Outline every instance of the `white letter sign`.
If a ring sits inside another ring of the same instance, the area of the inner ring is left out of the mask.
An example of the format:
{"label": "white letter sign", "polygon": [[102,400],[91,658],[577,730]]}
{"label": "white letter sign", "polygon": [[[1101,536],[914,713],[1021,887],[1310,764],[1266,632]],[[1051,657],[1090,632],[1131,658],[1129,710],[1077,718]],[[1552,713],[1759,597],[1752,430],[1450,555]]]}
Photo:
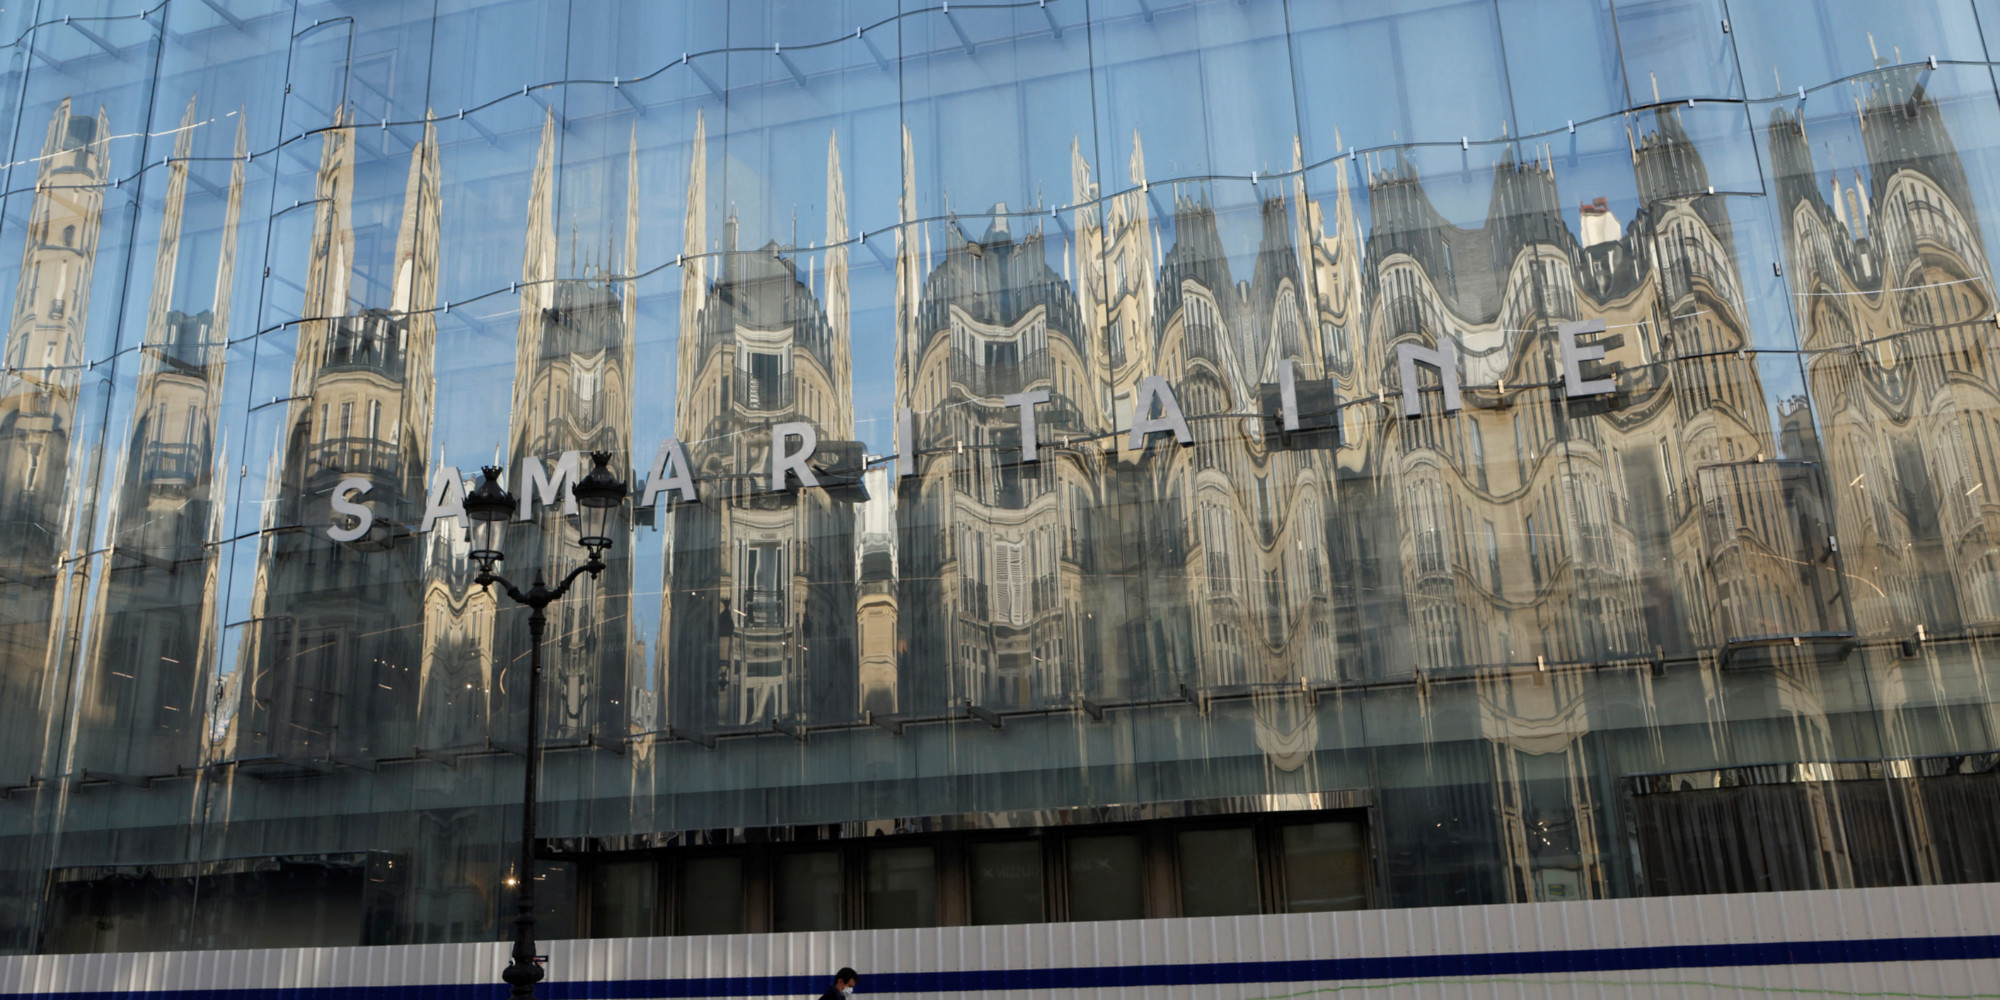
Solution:
{"label": "white letter sign", "polygon": [[1405,342],[1397,345],[1398,363],[1405,416],[1416,417],[1422,414],[1416,381],[1415,364],[1421,362],[1438,370],[1444,397],[1444,408],[1447,413],[1462,409],[1458,372],[1455,353],[1446,344],[1431,350],[1413,343]]}
{"label": "white letter sign", "polygon": [[1004,395],[1002,399],[1003,405],[1020,408],[1021,462],[1038,462],[1034,405],[1049,402],[1051,397],[1048,389],[1041,389],[1028,392]]}
{"label": "white letter sign", "polygon": [[347,499],[350,494],[359,495],[368,493],[373,487],[367,480],[359,478],[345,478],[334,487],[330,500],[332,508],[336,515],[346,515],[357,519],[352,528],[328,528],[327,537],[337,542],[352,542],[364,537],[372,526],[374,519],[373,511],[366,506]]}
{"label": "white letter sign", "polygon": [[[1171,431],[1182,446],[1192,444],[1192,436],[1175,396],[1163,377],[1155,375],[1143,378],[1137,386],[1132,425],[1128,440],[1128,450],[1140,450],[1144,445],[1149,434]],[[1160,406],[1161,416],[1156,418],[1151,416],[1156,401]]]}
{"label": "white letter sign", "polygon": [[[807,464],[817,446],[817,434],[813,425],[806,422],[788,422],[775,425],[772,431],[769,490],[782,492],[786,487],[788,471],[795,473],[804,487],[816,487],[820,484]],[[802,438],[802,445],[797,452],[786,452],[786,440],[793,437]]]}
{"label": "white letter sign", "polygon": [[569,490],[579,479],[579,452],[566,450],[559,459],[553,479],[548,476],[540,459],[534,456],[525,457],[521,465],[517,521],[529,521],[538,496],[542,505],[547,506],[561,499],[565,516],[577,514],[577,505]]}
{"label": "white letter sign", "polygon": [[421,532],[429,532],[438,518],[451,517],[456,519],[461,528],[469,528],[469,520],[464,509],[464,484],[456,467],[441,467],[436,474],[429,496],[421,528]]}
{"label": "white letter sign", "polygon": [[1602,361],[1606,352],[1602,344],[1579,345],[1576,338],[1581,334],[1603,333],[1607,327],[1604,319],[1561,323],[1557,329],[1564,367],[1566,394],[1570,399],[1612,393],[1616,388],[1615,380],[1610,378],[1586,380],[1582,377],[1581,364],[1586,361]]}
{"label": "white letter sign", "polygon": [[676,438],[668,437],[660,445],[652,467],[647,476],[646,485],[639,506],[650,507],[654,505],[659,494],[671,490],[679,491],[681,501],[692,503],[700,501],[692,478],[686,449]]}

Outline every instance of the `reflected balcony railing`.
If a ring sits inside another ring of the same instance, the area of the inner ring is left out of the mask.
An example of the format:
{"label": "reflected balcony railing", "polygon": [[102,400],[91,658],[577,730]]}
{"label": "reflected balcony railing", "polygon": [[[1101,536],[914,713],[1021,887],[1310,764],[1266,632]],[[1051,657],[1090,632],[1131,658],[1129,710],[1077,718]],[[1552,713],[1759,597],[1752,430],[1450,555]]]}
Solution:
{"label": "reflected balcony railing", "polygon": [[155,442],[147,445],[142,454],[140,466],[140,480],[149,486],[157,488],[185,487],[193,483],[201,474],[208,462],[207,448],[192,444]]}
{"label": "reflected balcony railing", "polygon": [[778,589],[744,588],[740,605],[745,627],[754,628],[783,628],[786,624],[787,610],[784,590]]}
{"label": "reflected balcony railing", "polygon": [[980,358],[968,352],[953,350],[950,360],[949,377],[952,382],[963,387],[974,396],[989,397],[1013,394],[1049,377],[1049,355],[1045,348],[1027,354],[1010,363],[990,365]]}
{"label": "reflected balcony railing", "polygon": [[335,321],[328,335],[321,359],[322,369],[358,369],[376,371],[394,380],[404,376],[406,360],[405,321],[391,319],[385,315],[368,315],[343,317]]}
{"label": "reflected balcony railing", "polygon": [[763,375],[739,368],[732,371],[731,386],[731,397],[734,404],[747,410],[763,412],[782,410],[793,405],[795,395],[791,370],[787,369],[774,374]]}
{"label": "reflected balcony railing", "polygon": [[365,476],[380,479],[394,478],[402,468],[402,455],[392,442],[361,436],[325,438],[313,446],[309,454],[308,475],[312,477],[335,474]]}

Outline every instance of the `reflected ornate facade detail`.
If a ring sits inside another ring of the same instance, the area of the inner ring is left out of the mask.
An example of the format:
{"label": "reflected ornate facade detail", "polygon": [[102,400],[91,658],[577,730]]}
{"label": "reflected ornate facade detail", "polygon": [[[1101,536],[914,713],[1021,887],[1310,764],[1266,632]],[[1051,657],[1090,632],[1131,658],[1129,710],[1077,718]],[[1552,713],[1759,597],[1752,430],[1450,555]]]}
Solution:
{"label": "reflected ornate facade detail", "polygon": [[[288,430],[267,475],[264,540],[252,605],[252,638],[242,654],[246,677],[230,737],[235,758],[301,759],[373,758],[411,746],[423,667],[421,550],[396,530],[420,513],[430,452],[435,326],[430,308],[435,299],[440,170],[434,132],[428,132],[411,154],[390,299],[383,307],[358,308],[354,266],[355,129],[326,132],[316,175],[313,231],[286,409]],[[346,546],[305,528],[330,519],[326,500],[337,480],[362,478],[379,518],[371,535]]]}
{"label": "reflected ornate facade detail", "polygon": [[183,130],[169,174],[130,439],[124,452],[111,514],[113,546],[98,580],[91,687],[84,719],[90,769],[135,777],[169,773],[200,760],[211,695],[207,685],[218,659],[220,563],[211,544],[226,501],[217,467],[225,347],[229,338],[237,227],[242,212],[246,134],[240,122],[236,134],[237,161],[231,165],[211,305],[194,314],[173,307],[188,179],[189,131],[198,107],[192,98],[181,120]]}
{"label": "reflected ornate facade detail", "polygon": [[[551,481],[567,473],[572,484],[583,475],[591,451],[630,452],[634,302],[632,286],[614,280],[610,261],[577,260],[581,248],[571,239],[569,266],[563,268],[555,199],[556,123],[552,114],[544,118],[528,196],[526,245],[520,278],[521,299],[507,470],[524,470],[530,458],[546,464]],[[545,659],[547,736],[620,738],[627,732],[628,664],[635,663],[629,605],[631,588],[629,563],[617,560],[586,593],[552,606]],[[559,580],[585,557],[563,538],[575,532],[554,510],[573,511],[571,500],[530,523],[514,525],[506,548],[516,576]],[[511,613],[498,619],[504,622],[491,714],[500,733],[519,732],[526,702],[509,682],[526,674],[527,627],[526,615]],[[638,236],[638,189],[628,183],[622,260],[631,261]],[[523,474],[513,488],[529,504],[555,499],[541,493],[529,500],[529,479]],[[628,512],[606,530],[614,539],[631,535]],[[636,175],[637,146],[628,149],[628,173]]]}
{"label": "reflected ornate facade detail", "polygon": [[822,490],[766,491],[775,428],[795,422],[813,427],[822,453],[833,454],[854,437],[850,342],[845,182],[837,143],[830,137],[825,153],[828,251],[806,257],[773,241],[748,252],[739,248],[738,221],[733,213],[723,220],[720,252],[704,261],[707,150],[703,123],[697,121],[690,177],[681,347],[675,422],[705,499],[672,508],[670,562],[666,581],[669,719],[675,730],[697,734],[736,727],[845,722],[859,715],[854,504]]}
{"label": "reflected ornate facade detail", "polygon": [[50,627],[63,581],[58,561],[70,551],[66,540],[75,512],[70,467],[85,352],[84,341],[104,208],[104,182],[110,176],[105,144],[110,128],[103,108],[94,116],[77,114],[65,99],[50,120],[35,168],[33,199],[0,380],[0,523],[17,543],[8,546],[0,574],[7,592],[5,617],[0,619],[0,729],[0,758],[10,762],[17,781],[35,773],[60,692],[51,669]]}

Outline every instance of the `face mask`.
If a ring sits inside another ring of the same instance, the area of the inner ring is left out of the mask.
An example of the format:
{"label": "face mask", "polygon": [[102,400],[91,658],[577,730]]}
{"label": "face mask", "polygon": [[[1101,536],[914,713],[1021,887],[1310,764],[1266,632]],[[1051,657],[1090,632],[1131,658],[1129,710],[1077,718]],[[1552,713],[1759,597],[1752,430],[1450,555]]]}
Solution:
{"label": "face mask", "polygon": [[851,996],[854,991],[854,986],[846,986],[841,988],[841,993],[845,996]]}

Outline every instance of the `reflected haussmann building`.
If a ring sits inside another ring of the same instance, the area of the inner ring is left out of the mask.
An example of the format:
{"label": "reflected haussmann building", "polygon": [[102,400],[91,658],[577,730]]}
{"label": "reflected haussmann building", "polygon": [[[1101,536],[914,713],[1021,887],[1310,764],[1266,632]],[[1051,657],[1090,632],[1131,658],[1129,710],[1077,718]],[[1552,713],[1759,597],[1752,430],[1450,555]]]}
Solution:
{"label": "reflected haussmann building", "polygon": [[[144,42],[221,72],[73,79],[23,35],[0,261],[17,274],[0,378],[0,947],[23,953],[498,940],[508,933],[528,695],[528,618],[476,583],[462,500],[497,462],[519,515],[502,528],[502,573],[557,581],[583,563],[570,486],[608,451],[631,498],[612,514],[603,573],[550,607],[540,698],[539,927],[545,938],[946,927],[2000,880],[2000,337],[1993,81],[1985,66],[1902,58],[1901,22],[1858,27],[1797,83],[1792,42],[1739,30],[1721,83],[1638,41],[1615,78],[1553,89],[1458,69],[1504,118],[1471,135],[1407,87],[1412,68],[1338,86],[1311,75],[1373,27],[1288,5],[1199,3],[1172,12],[904,12],[861,30],[749,1],[473,46],[463,80],[409,33],[459,38],[454,14],[358,11],[338,72],[186,45],[274,30],[290,9],[234,24],[170,3]],[[689,56],[651,76],[589,51],[601,32]],[[1544,39],[1507,37],[1516,61],[1555,58]]]}

